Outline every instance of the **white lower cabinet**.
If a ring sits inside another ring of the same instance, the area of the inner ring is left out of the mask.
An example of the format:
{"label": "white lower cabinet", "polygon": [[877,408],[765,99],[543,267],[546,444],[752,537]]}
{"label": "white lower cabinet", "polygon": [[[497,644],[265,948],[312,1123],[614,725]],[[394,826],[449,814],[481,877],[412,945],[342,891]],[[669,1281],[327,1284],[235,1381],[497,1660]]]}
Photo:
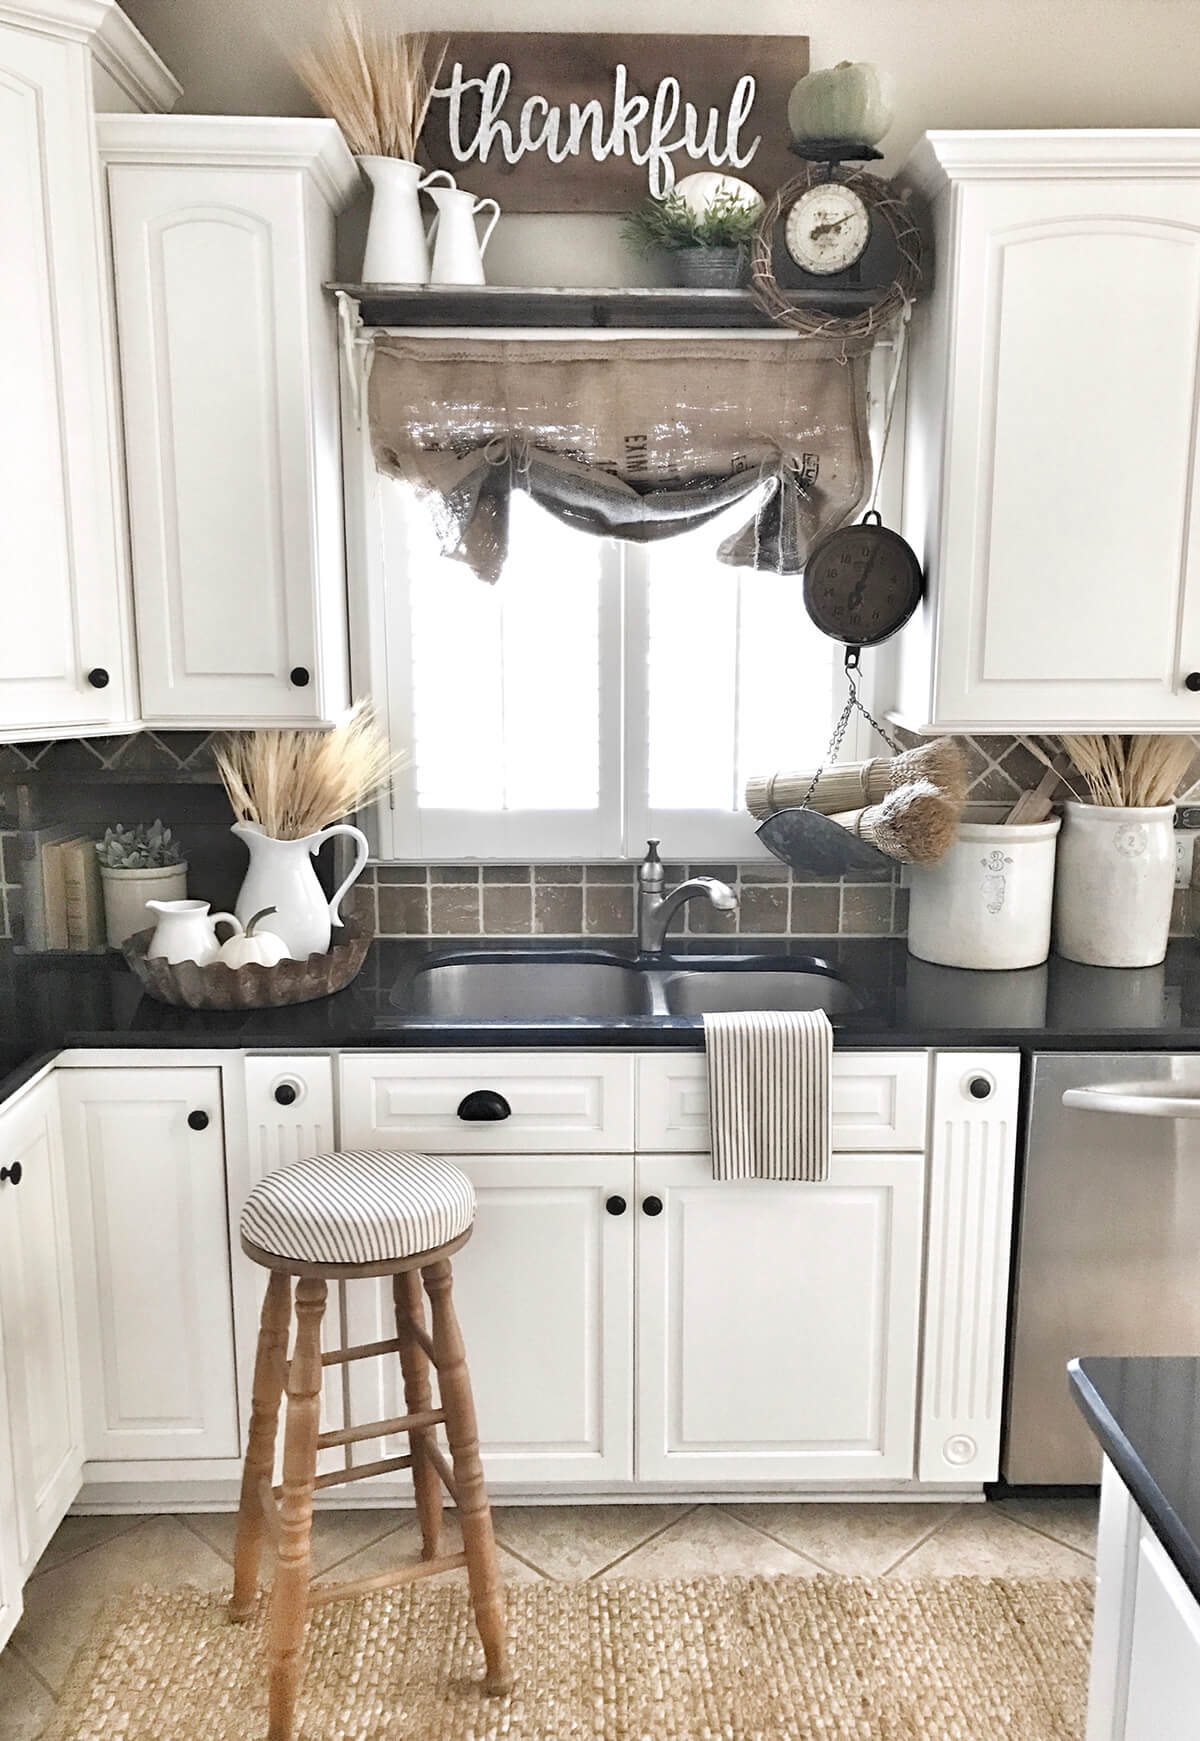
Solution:
{"label": "white lower cabinet", "polygon": [[709,1155],[639,1157],[637,1167],[638,1426],[636,1467],[641,1480],[682,1482],[700,1488],[723,1483],[864,1482],[912,1477],[922,1245],[923,1154],[834,1154],[828,1180],[819,1184],[714,1181]]}
{"label": "white lower cabinet", "polygon": [[0,1461],[0,1517],[6,1508],[6,1453],[11,1448],[11,1499],[16,1533],[3,1532],[8,1548],[0,1546],[0,1638],[3,1634],[5,1559],[28,1574],[78,1492],[83,1458],[75,1311],[63,1147],[53,1075],[36,1083],[0,1111],[0,1163],[9,1175],[0,1185],[0,1331],[3,1335],[5,1407],[0,1403],[0,1427],[8,1414],[8,1441]]}
{"label": "white lower cabinet", "polygon": [[[0,1382],[0,1651],[11,1635],[22,1613],[22,1575],[18,1547],[17,1505],[12,1449],[12,1429],[5,1385]],[[6,1352],[2,1319],[0,1319],[0,1373],[7,1373]]]}
{"label": "white lower cabinet", "polygon": [[218,1067],[144,1067],[65,1069],[59,1075],[67,1150],[81,1345],[86,1455],[89,1464],[238,1457],[239,1439],[232,1318],[221,1077]]}

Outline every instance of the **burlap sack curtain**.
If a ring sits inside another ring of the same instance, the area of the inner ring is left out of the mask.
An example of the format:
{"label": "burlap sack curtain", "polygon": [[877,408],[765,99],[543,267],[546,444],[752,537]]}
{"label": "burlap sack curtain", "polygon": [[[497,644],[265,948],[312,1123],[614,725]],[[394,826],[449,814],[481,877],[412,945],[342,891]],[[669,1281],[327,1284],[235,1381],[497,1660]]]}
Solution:
{"label": "burlap sack curtain", "polygon": [[645,542],[693,529],[745,498],[747,521],[721,543],[719,558],[732,566],[798,573],[814,539],[851,518],[870,488],[865,351],[847,356],[841,346],[771,339],[698,341],[689,356],[677,340],[469,340],[379,337],[375,342],[369,389],[371,440],[378,468],[413,485],[433,514],[444,553],[466,563],[485,581],[498,579],[507,553],[509,506],[513,490],[524,490],[560,520],[591,533]]}

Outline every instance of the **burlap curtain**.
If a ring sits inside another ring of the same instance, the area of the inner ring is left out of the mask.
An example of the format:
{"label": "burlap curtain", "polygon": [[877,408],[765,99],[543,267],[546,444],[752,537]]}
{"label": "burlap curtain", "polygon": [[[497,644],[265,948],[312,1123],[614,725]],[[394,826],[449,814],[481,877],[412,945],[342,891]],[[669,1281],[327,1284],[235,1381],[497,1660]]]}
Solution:
{"label": "burlap curtain", "polygon": [[376,338],[368,393],[375,464],[414,486],[433,512],[443,550],[489,582],[500,576],[507,550],[511,492],[524,489],[558,518],[585,531],[643,542],[690,530],[745,497],[748,520],[720,545],[719,558],[732,566],[798,573],[814,539],[850,518],[870,490],[866,350],[847,356],[840,345],[768,339],[698,340],[688,355],[680,341],[405,338]]}

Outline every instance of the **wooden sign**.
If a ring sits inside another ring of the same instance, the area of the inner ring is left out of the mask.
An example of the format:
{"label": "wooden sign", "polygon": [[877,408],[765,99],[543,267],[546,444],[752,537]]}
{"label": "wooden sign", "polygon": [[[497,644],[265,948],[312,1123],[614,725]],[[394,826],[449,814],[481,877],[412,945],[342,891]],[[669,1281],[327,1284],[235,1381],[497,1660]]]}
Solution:
{"label": "wooden sign", "polygon": [[788,149],[787,100],[794,83],[808,71],[808,38],[799,36],[614,35],[518,32],[452,34],[422,136],[422,154],[433,167],[449,169],[464,188],[497,199],[505,212],[626,212],[651,193],[661,196],[688,173],[713,169],[743,177],[767,197],[796,170]]}

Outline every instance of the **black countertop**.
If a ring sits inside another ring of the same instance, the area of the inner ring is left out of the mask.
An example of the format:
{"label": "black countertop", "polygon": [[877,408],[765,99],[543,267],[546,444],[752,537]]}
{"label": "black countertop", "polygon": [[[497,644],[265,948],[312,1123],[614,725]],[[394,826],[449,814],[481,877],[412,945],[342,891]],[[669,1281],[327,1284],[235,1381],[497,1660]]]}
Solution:
{"label": "black countertop", "polygon": [[[120,956],[0,951],[0,1070],[26,1075],[42,1055],[67,1047],[228,1047],[268,1049],[551,1046],[702,1049],[702,1020],[694,1016],[569,1019],[540,1022],[436,1022],[414,1019],[411,995],[413,975],[435,957],[496,950],[495,941],[387,940],[373,944],[361,975],[342,993],[304,1005],[256,1012],[210,1013],[174,1009],[145,998]],[[1200,945],[1174,941],[1162,966],[1139,971],[1089,968],[1055,957],[1039,968],[1002,974],[941,968],[909,957],[902,940],[843,939],[759,945],[761,956],[819,956],[849,982],[861,1007],[833,1021],[842,1048],[945,1047],[1056,1049],[1200,1050]],[[755,949],[751,940],[672,942],[670,960],[685,962],[690,955],[744,955]],[[586,948],[633,959],[634,947],[629,940],[586,939]],[[569,944],[514,939],[513,952],[568,951]]]}
{"label": "black countertop", "polygon": [[1087,1357],[1069,1362],[1069,1378],[1076,1401],[1103,1448],[1195,1598],[1200,1602],[1200,1357]]}

